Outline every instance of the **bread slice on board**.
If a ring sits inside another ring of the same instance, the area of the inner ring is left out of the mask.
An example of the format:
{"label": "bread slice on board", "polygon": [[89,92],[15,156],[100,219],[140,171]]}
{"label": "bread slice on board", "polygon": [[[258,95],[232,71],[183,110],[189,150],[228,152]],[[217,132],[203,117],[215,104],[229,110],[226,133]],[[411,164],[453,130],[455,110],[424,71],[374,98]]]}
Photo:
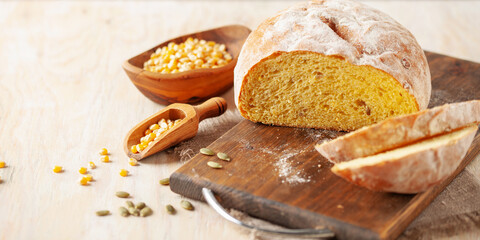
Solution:
{"label": "bread slice on board", "polygon": [[480,100],[473,100],[471,101],[448,104],[430,109],[411,114],[385,120],[376,124],[362,128],[356,131],[337,138],[331,141],[320,144],[315,147],[321,154],[333,163],[338,163],[372,155],[400,147],[447,132],[464,127],[471,123],[480,124]]}
{"label": "bread slice on board", "polygon": [[332,169],[335,174],[355,184],[372,190],[401,193],[414,193],[421,192],[434,185],[442,181],[452,174],[459,165],[466,153],[473,139],[478,128],[477,125],[471,125],[467,127],[413,144],[375,155],[336,164]]}

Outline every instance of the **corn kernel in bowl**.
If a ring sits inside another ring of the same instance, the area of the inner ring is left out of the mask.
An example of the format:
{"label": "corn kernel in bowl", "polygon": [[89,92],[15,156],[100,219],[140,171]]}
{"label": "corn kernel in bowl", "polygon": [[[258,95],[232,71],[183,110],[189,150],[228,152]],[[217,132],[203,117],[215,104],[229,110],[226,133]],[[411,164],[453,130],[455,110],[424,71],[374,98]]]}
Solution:
{"label": "corn kernel in bowl", "polygon": [[178,44],[171,42],[166,46],[157,49],[144,64],[144,69],[148,71],[162,73],[175,73],[204,68],[214,68],[221,67],[232,61],[232,56],[227,52],[224,44],[219,44],[213,41],[200,40],[196,38],[194,39],[190,37],[185,42]]}

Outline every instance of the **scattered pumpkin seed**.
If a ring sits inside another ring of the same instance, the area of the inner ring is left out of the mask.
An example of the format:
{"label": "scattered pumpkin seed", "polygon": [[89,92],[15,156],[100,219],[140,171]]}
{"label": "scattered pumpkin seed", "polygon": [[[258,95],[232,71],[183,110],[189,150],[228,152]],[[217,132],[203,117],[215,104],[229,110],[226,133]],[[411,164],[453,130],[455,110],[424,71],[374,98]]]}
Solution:
{"label": "scattered pumpkin seed", "polygon": [[108,210],[99,210],[101,211],[97,211],[96,214],[98,216],[105,216],[110,214],[110,211]]}
{"label": "scattered pumpkin seed", "polygon": [[214,154],[216,153],[211,150],[207,148],[202,148],[200,149],[200,153],[201,153],[205,155],[211,156],[216,155]]}
{"label": "scattered pumpkin seed", "polygon": [[140,210],[146,207],[146,204],[144,202],[140,202],[136,204],[135,208],[139,210]]}
{"label": "scattered pumpkin seed", "polygon": [[128,207],[134,207],[135,206],[133,202],[131,201],[126,201],[127,208]]}
{"label": "scattered pumpkin seed", "polygon": [[217,152],[217,157],[222,160],[226,161],[230,161],[231,159],[226,153],[220,152],[218,154]]}
{"label": "scattered pumpkin seed", "polygon": [[172,214],[170,215],[174,215],[176,212],[175,208],[171,205],[169,204],[167,205],[166,206],[167,213]]}
{"label": "scattered pumpkin seed", "polygon": [[126,217],[128,217],[130,214],[128,210],[124,207],[119,207],[119,211],[121,216]]}
{"label": "scattered pumpkin seed", "polygon": [[180,204],[184,209],[189,210],[194,210],[194,207],[193,206],[189,201],[185,200],[181,200]]}
{"label": "scattered pumpkin seed", "polygon": [[116,194],[117,197],[122,198],[127,198],[131,195],[127,192],[121,191],[117,191]]}
{"label": "scattered pumpkin seed", "polygon": [[145,217],[151,215],[153,212],[151,208],[149,207],[144,207],[140,212],[140,216],[143,217]]}
{"label": "scattered pumpkin seed", "polygon": [[222,165],[216,162],[210,161],[206,163],[208,164],[207,165],[211,167],[211,168],[215,168],[218,169],[222,168]]}
{"label": "scattered pumpkin seed", "polygon": [[133,207],[129,207],[128,210],[129,213],[134,216],[139,216],[140,211],[137,209]]}
{"label": "scattered pumpkin seed", "polygon": [[163,179],[162,179],[158,182],[162,185],[169,185],[169,178],[165,178]]}

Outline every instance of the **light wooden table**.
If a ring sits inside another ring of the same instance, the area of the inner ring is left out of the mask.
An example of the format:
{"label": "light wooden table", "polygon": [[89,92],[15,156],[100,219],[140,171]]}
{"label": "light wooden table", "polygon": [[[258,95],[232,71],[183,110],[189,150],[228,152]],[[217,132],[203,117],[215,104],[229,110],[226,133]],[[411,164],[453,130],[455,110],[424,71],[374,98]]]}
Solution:
{"label": "light wooden table", "polygon": [[[222,219],[204,203],[192,201],[197,209],[192,212],[181,209],[178,202],[183,198],[171,192],[168,187],[160,186],[158,180],[169,175],[181,165],[179,150],[186,150],[188,145],[171,153],[158,154],[136,167],[129,166],[122,150],[122,140],[127,131],[138,122],[163,107],[148,100],[131,84],[120,65],[124,60],[167,39],[183,34],[229,24],[241,24],[254,28],[265,18],[291,5],[292,1],[268,1],[224,2],[220,1],[98,2],[93,1],[67,2],[60,1],[28,2],[7,1],[0,4],[0,160],[6,161],[8,167],[0,170],[3,181],[0,185],[0,239],[245,239],[256,238],[251,233]],[[474,61],[480,62],[480,1],[369,1],[367,3],[386,12],[410,29],[424,49]],[[225,116],[202,123],[200,131],[203,137],[189,143],[193,146],[207,145],[240,120],[234,109],[232,90],[223,95],[231,104]],[[125,200],[114,197],[114,191],[123,190],[132,193],[134,202],[143,201],[153,208],[155,214],[147,218],[120,217],[116,210]],[[460,218],[466,213],[477,217],[472,220],[477,227],[452,232],[456,237],[464,239],[478,239],[480,235],[478,228],[478,208],[476,212],[468,209],[457,211]],[[80,176],[78,169],[93,160],[99,168],[90,171],[96,180],[89,186],[80,186],[77,181]],[[466,170],[476,181],[480,181],[480,161],[478,157]],[[414,236],[448,238],[452,233],[438,235],[439,231],[417,230]],[[107,147],[111,153],[112,163],[103,163],[98,160],[98,149]],[[163,206],[170,203],[179,210],[175,216],[166,215]],[[114,212],[111,216],[96,217],[95,210],[108,209]],[[462,203],[448,198],[440,203],[452,203],[454,208],[462,208]],[[62,165],[65,170],[61,175],[52,172],[53,165]],[[121,168],[129,169],[131,175],[123,179],[118,173]]]}

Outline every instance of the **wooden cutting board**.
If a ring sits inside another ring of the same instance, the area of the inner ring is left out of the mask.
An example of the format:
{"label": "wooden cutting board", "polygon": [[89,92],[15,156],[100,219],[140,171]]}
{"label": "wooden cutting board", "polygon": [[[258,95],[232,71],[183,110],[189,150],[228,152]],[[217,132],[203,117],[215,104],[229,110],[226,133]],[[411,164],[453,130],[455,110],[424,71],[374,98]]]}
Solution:
{"label": "wooden cutting board", "polygon": [[[414,195],[408,195],[373,192],[349,183],[330,172],[332,165],[314,149],[314,145],[321,140],[333,138],[343,133],[331,131],[268,126],[244,120],[207,147],[217,152],[225,152],[232,158],[231,162],[220,161],[216,158],[198,154],[174,173],[170,179],[170,188],[175,192],[193,199],[202,200],[201,187],[208,187],[219,197],[220,203],[227,208],[232,208],[245,212],[250,215],[292,228],[313,228],[325,226],[334,231],[338,239],[395,239],[465,167],[480,151],[480,136],[477,135],[469,151],[460,166],[452,176],[441,184],[422,193]],[[431,68],[433,90],[429,108],[451,102],[480,99],[480,64],[427,52],[427,57]],[[223,165],[223,169],[211,169],[206,163],[212,160],[219,162]]]}

